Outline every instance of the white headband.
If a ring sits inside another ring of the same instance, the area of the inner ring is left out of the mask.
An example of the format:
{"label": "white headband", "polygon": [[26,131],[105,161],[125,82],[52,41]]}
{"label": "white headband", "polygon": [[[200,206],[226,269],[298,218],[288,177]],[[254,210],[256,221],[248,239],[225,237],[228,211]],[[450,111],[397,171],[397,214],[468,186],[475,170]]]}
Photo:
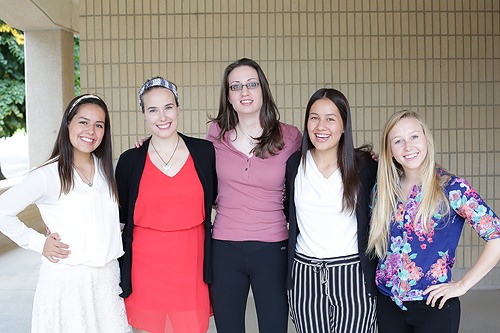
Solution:
{"label": "white headband", "polygon": [[67,118],[69,118],[72,113],[74,110],[74,109],[82,100],[91,98],[96,99],[102,102],[103,102],[101,98],[95,95],[91,94],[85,94],[87,95],[83,95],[76,100],[72,105],[67,115]]}

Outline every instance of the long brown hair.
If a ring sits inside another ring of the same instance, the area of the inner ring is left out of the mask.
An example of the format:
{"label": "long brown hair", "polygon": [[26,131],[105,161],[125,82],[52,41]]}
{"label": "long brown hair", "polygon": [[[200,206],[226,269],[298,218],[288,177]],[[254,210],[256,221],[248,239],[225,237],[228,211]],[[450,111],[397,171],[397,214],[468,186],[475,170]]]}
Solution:
{"label": "long brown hair", "polygon": [[70,141],[68,128],[69,124],[76,114],[81,106],[88,104],[95,104],[102,108],[105,114],[104,135],[101,143],[94,151],[95,156],[100,159],[103,173],[111,194],[116,199],[118,198],[112,158],[112,143],[110,129],[110,121],[109,112],[106,104],[100,97],[89,94],[85,94],[75,98],[69,103],[64,112],[58,135],[51,154],[49,158],[45,164],[52,162],[57,161],[59,177],[61,182],[61,193],[67,194],[74,188],[73,163],[73,147]]}
{"label": "long brown hair", "polygon": [[211,122],[217,123],[221,130],[217,138],[219,141],[223,139],[225,134],[229,131],[234,129],[239,121],[237,113],[229,101],[229,74],[236,68],[242,66],[248,66],[253,68],[257,71],[263,96],[263,104],[260,113],[260,124],[263,129],[261,136],[256,138],[259,142],[251,152],[256,156],[263,159],[276,154],[285,147],[279,123],[279,112],[273,98],[266,76],[258,63],[245,57],[234,62],[227,66],[224,72],[220,97],[219,112],[216,118],[209,117]]}
{"label": "long brown hair", "polygon": [[354,213],[357,203],[356,199],[360,189],[361,185],[356,163],[356,152],[353,145],[352,125],[350,107],[347,99],[341,92],[335,89],[327,88],[323,88],[316,91],[310,98],[306,108],[304,126],[302,145],[302,162],[305,168],[307,151],[315,147],[310,139],[307,126],[312,105],[318,100],[325,98],[331,100],[337,107],[343,122],[344,132],[341,136],[338,146],[337,153],[337,159],[342,179],[344,189],[343,196],[343,206],[342,211],[346,211]]}

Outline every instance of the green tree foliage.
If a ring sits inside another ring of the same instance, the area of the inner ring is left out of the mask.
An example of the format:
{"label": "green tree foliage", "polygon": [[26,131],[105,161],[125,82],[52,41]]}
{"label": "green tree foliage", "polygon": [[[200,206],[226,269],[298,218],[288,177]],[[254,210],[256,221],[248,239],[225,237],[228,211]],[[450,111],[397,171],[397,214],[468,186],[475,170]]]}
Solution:
{"label": "green tree foliage", "polygon": [[25,86],[24,65],[24,35],[19,31],[10,27],[0,20],[0,137],[9,137],[13,135],[15,131],[26,126]]}
{"label": "green tree foliage", "polygon": [[75,96],[81,95],[80,94],[81,89],[80,84],[80,40],[79,36],[74,36],[74,66],[75,86]]}
{"label": "green tree foliage", "polygon": [[[10,137],[19,129],[25,129],[26,125],[25,86],[24,65],[24,37],[23,32],[12,28],[0,20],[0,137]],[[79,36],[74,36],[74,64],[75,86],[75,96],[80,94],[80,43]]]}
{"label": "green tree foliage", "polygon": [[[26,128],[25,78],[24,71],[24,36],[23,32],[12,28],[0,19],[0,138],[12,136],[17,130]],[[80,95],[80,41],[78,36],[74,36],[74,64],[75,86],[75,95]],[[0,180],[5,179],[0,166]]]}

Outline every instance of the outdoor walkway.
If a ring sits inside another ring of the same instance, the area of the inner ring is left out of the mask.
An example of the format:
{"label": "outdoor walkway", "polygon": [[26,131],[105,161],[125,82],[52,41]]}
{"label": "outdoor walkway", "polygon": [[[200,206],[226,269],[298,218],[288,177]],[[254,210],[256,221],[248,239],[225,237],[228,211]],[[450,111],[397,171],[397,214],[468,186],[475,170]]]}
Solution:
{"label": "outdoor walkway", "polygon": [[[0,333],[24,333],[30,332],[32,303],[38,277],[38,271],[40,264],[40,255],[32,251],[21,249],[13,245],[0,248]],[[462,310],[461,333],[495,333],[500,331],[500,290],[479,291],[473,290],[461,298],[462,304]],[[249,304],[247,312],[247,333],[258,333],[255,310],[253,304],[253,298],[249,298]],[[215,333],[216,330],[212,319],[208,333]],[[289,333],[296,333],[290,321]]]}
{"label": "outdoor walkway", "polygon": [[[32,251],[22,249],[14,245],[8,245],[0,248],[0,333],[29,333],[31,325],[31,315],[33,298],[38,278],[38,272],[40,265],[40,255]],[[247,333],[258,333],[256,316],[253,304],[253,298],[249,298],[248,312],[246,320],[247,322]],[[215,324],[211,319],[209,333],[216,333]],[[289,333],[296,333],[290,320],[289,327]]]}
{"label": "outdoor walkway", "polygon": [[[0,333],[21,333],[30,332],[32,304],[37,281],[40,262],[40,255],[32,251],[21,249],[12,244],[0,248]],[[492,290],[484,291],[474,290],[461,297],[462,307],[461,333],[489,333],[500,332],[500,290]],[[0,161],[4,173],[8,178],[21,176],[28,170],[27,149],[27,141],[25,136],[16,135],[12,138],[0,139]],[[258,333],[253,297],[249,297],[246,320],[247,328],[247,333]],[[208,333],[215,333],[216,329],[212,319]],[[289,333],[296,333],[293,324],[289,320]]]}

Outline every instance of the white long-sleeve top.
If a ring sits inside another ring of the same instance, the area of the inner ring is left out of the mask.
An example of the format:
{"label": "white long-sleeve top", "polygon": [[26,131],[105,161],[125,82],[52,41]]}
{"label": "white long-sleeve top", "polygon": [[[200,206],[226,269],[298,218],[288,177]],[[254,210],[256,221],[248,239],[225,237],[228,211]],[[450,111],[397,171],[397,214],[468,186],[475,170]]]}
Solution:
{"label": "white long-sleeve top", "polygon": [[309,150],[306,159],[306,170],[304,174],[304,166],[301,160],[295,181],[295,189],[294,193],[297,222],[300,232],[297,238],[296,251],[315,258],[330,258],[358,253],[357,234],[357,222],[355,214],[342,212],[343,186],[340,169],[337,169],[327,180],[316,165]]}
{"label": "white long-sleeve top", "polygon": [[[60,260],[59,263],[71,265],[84,265],[96,267],[102,267],[112,260],[123,255],[117,203],[111,195],[109,188],[102,173],[99,160],[94,156],[94,170],[97,170],[91,187],[84,183],[74,170],[74,188],[66,195],[60,193],[61,185],[57,168],[57,162],[48,164],[32,171],[18,184],[3,193],[0,197],[0,231],[11,239],[21,247],[42,253],[46,237],[32,228],[28,228],[16,215],[22,211],[30,204],[36,204],[44,222],[52,233],[58,233],[62,242],[68,244],[71,252],[68,258]],[[48,264],[52,263],[42,256],[42,261]]]}

